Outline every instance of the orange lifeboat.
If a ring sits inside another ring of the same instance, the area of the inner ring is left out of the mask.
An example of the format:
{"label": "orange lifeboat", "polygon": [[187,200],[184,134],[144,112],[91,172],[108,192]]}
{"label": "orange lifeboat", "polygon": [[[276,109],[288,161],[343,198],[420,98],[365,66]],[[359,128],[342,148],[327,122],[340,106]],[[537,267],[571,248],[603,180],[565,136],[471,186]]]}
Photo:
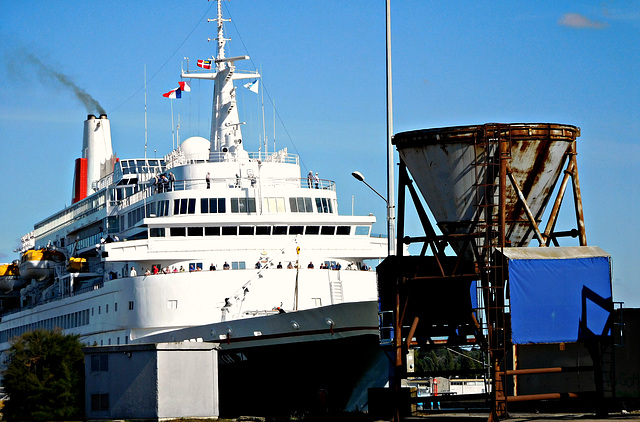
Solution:
{"label": "orange lifeboat", "polygon": [[51,277],[54,275],[54,267],[65,264],[66,260],[65,254],[58,250],[50,248],[43,248],[41,249],[30,249],[23,253],[20,262],[19,267],[20,275],[25,278],[41,281]]}
{"label": "orange lifeboat", "polygon": [[87,261],[85,258],[71,257],[67,263],[67,271],[77,273],[82,272],[86,272],[87,270]]}
{"label": "orange lifeboat", "polygon": [[20,277],[19,267],[16,260],[16,262],[7,264],[0,264],[0,292],[5,293],[10,292],[15,286],[23,281]]}

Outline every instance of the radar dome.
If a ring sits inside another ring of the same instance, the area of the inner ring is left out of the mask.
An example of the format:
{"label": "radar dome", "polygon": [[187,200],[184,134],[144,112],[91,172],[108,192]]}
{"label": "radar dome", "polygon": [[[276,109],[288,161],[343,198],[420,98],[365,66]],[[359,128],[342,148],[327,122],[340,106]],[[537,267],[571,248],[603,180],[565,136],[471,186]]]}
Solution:
{"label": "radar dome", "polygon": [[192,159],[207,160],[209,157],[210,145],[211,145],[210,141],[202,137],[196,137],[191,137],[182,142],[180,146],[180,149],[188,159]]}

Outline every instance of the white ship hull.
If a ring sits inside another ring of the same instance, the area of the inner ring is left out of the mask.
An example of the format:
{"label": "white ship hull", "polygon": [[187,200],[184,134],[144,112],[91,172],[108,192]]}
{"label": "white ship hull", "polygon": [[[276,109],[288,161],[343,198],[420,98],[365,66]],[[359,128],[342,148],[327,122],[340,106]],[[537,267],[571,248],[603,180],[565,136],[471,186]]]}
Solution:
{"label": "white ship hull", "polygon": [[[191,341],[215,342],[219,344],[221,411],[226,415],[234,415],[254,409],[262,414],[309,409],[319,405],[338,410],[352,410],[366,406],[366,389],[371,383],[358,388],[358,382],[366,372],[376,382],[384,383],[387,375],[386,359],[379,348],[378,311],[376,292],[367,281],[373,274],[359,271],[303,270],[268,270],[261,279],[263,286],[256,284],[244,302],[244,309],[223,310],[224,294],[233,292],[253,270],[239,270],[165,274],[111,280],[90,290],[5,316],[0,324],[3,342],[0,347],[6,350],[9,337],[31,329],[62,327],[66,333],[78,334],[85,344],[106,345]],[[370,300],[314,306],[313,298],[323,298],[331,303],[331,277],[340,277],[347,298],[356,290],[361,294],[369,289]],[[292,302],[296,272],[298,276],[298,292],[301,305],[305,309],[281,313],[265,308],[264,304],[282,299]],[[277,380],[277,393],[271,388],[262,389],[249,405],[238,394],[249,385],[268,385]],[[331,395],[331,402],[323,404],[316,402],[318,392]]]}

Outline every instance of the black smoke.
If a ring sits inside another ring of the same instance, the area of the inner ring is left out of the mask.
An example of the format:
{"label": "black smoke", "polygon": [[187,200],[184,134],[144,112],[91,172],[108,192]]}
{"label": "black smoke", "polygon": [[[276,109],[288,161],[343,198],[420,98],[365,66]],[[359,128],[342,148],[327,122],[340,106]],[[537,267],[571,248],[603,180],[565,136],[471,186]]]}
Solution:
{"label": "black smoke", "polygon": [[44,83],[51,81],[59,83],[63,88],[71,90],[75,97],[85,106],[87,113],[106,114],[104,108],[88,93],[73,82],[68,76],[53,69],[31,53],[26,52],[23,57],[34,66],[41,81]]}

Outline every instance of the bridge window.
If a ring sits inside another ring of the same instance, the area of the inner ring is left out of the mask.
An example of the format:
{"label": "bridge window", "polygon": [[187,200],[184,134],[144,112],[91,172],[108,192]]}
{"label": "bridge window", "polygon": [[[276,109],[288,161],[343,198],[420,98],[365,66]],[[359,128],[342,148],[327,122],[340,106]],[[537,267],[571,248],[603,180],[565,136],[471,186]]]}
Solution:
{"label": "bridge window", "polygon": [[313,212],[312,198],[308,197],[290,197],[289,200],[291,212]]}
{"label": "bridge window", "polygon": [[333,213],[331,200],[328,198],[317,198],[315,199],[316,203],[316,206],[318,210],[319,213]]}
{"label": "bridge window", "polygon": [[226,213],[226,205],[225,198],[201,198],[201,213]]}
{"label": "bridge window", "polygon": [[184,198],[180,199],[174,199],[174,215],[183,214],[195,214],[195,198]]}
{"label": "bridge window", "polygon": [[255,198],[231,198],[231,213],[255,213],[256,209]]}

